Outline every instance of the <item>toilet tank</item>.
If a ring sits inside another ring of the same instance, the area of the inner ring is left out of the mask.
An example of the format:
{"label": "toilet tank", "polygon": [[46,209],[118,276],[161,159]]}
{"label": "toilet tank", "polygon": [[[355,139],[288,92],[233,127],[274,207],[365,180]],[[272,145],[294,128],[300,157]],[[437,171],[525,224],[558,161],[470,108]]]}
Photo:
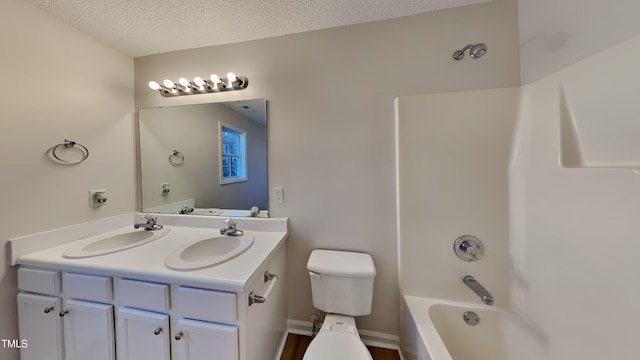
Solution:
{"label": "toilet tank", "polygon": [[310,255],[307,266],[310,275],[313,301],[313,306],[317,309],[327,312],[352,316],[359,316],[371,314],[374,278],[377,272],[370,254],[354,252],[329,250],[314,250]]}

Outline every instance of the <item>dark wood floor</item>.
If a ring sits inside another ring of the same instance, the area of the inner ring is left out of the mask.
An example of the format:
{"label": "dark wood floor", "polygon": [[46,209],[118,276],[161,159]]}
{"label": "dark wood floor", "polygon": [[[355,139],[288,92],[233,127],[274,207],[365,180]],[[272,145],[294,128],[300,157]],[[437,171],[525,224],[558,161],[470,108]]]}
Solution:
{"label": "dark wood floor", "polygon": [[[299,335],[295,334],[288,334],[286,341],[280,360],[302,360],[305,351],[312,339],[310,336]],[[373,360],[400,360],[399,354],[396,350],[386,349],[377,347],[367,346],[368,349],[372,355]]]}

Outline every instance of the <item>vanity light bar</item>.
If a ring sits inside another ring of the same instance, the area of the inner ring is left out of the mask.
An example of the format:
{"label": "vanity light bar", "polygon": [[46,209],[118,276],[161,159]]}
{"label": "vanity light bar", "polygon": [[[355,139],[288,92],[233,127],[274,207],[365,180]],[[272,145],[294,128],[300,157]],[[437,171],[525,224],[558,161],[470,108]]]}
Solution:
{"label": "vanity light bar", "polygon": [[233,73],[229,72],[226,78],[220,78],[217,74],[212,74],[209,79],[203,79],[197,76],[191,81],[185,78],[180,78],[177,84],[170,80],[166,79],[161,84],[155,81],[151,81],[147,84],[151,89],[159,91],[162,96],[167,97],[186,95],[202,94],[207,93],[215,93],[225,91],[242,90],[247,88],[249,82],[247,77],[241,76],[237,76]]}

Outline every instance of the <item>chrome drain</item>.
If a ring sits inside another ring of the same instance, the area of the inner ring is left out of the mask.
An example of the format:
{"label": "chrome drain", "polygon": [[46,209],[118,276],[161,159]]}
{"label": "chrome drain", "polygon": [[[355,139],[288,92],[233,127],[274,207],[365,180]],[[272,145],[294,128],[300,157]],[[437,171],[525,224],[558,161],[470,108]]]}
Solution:
{"label": "chrome drain", "polygon": [[475,326],[479,324],[480,320],[479,316],[474,312],[472,311],[467,311],[463,314],[463,318],[466,323],[471,326]]}

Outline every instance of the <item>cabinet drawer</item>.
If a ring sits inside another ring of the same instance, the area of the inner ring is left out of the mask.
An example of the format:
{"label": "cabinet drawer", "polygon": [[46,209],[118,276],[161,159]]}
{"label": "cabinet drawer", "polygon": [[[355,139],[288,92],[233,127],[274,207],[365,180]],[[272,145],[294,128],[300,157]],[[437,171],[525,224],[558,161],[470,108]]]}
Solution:
{"label": "cabinet drawer", "polygon": [[165,312],[170,309],[169,294],[169,286],[165,284],[147,282],[127,279],[119,279],[117,289],[120,302],[120,306],[124,306]]}
{"label": "cabinet drawer", "polygon": [[55,295],[60,293],[61,289],[60,273],[57,271],[33,269],[20,267],[18,270],[18,287],[20,290],[44,294]]}
{"label": "cabinet drawer", "polygon": [[224,292],[180,286],[175,289],[174,296],[173,306],[183,317],[218,322],[233,322],[237,320],[236,301],[236,294]]}
{"label": "cabinet drawer", "polygon": [[62,280],[63,290],[65,297],[103,302],[107,302],[113,300],[113,294],[112,277],[97,276],[69,273],[63,273]]}

